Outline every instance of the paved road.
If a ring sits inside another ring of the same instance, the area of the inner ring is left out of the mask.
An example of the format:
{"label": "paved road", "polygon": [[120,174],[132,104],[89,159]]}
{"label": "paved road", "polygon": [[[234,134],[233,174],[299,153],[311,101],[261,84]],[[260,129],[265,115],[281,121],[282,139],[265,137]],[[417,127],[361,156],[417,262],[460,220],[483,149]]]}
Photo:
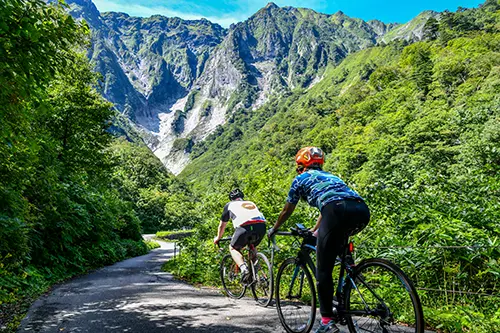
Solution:
{"label": "paved road", "polygon": [[116,332],[145,332],[149,333],[162,332],[282,332],[275,307],[262,308],[251,299],[232,300],[222,295],[219,291],[201,290],[173,279],[172,275],[161,271],[161,265],[173,256],[173,244],[161,242],[161,247],[144,256],[133,258],[99,270],[55,287],[49,294],[38,299],[31,307],[18,332],[87,332],[91,333]]}

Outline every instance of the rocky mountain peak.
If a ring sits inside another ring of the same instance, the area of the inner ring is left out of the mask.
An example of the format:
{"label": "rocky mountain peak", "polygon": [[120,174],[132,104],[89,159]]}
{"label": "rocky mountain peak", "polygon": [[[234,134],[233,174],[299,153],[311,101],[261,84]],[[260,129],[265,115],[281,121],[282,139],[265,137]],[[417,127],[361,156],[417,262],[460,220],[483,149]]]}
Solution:
{"label": "rocky mountain peak", "polygon": [[86,20],[91,27],[102,28],[102,23],[100,19],[100,13],[94,3],[90,0],[70,0],[66,2],[69,6],[70,13],[74,18],[78,19],[82,19]]}
{"label": "rocky mountain peak", "polygon": [[278,6],[274,3],[272,2],[270,2],[263,8],[268,9],[275,9],[280,7]]}

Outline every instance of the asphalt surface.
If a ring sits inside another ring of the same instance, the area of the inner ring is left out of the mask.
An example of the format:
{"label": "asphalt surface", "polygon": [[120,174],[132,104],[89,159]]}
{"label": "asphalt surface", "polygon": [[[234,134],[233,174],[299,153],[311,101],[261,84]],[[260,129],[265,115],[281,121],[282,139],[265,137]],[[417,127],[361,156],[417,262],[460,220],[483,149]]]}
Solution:
{"label": "asphalt surface", "polygon": [[253,299],[247,298],[235,300],[226,297],[218,290],[201,290],[182,282],[175,280],[172,275],[161,271],[161,265],[173,256],[173,244],[161,242],[161,249],[154,250],[147,255],[126,260],[74,279],[53,288],[51,292],[37,300],[31,307],[26,317],[22,322],[18,332],[87,332],[91,333],[116,332],[241,332],[283,332],[278,319],[276,310],[273,306],[266,308],[258,306]]}

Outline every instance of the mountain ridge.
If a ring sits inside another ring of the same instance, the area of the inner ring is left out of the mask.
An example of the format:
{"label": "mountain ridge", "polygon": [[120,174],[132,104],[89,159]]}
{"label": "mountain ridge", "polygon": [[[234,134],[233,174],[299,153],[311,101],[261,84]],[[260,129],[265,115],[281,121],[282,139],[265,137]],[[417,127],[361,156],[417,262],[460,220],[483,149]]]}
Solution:
{"label": "mountain ridge", "polygon": [[[189,162],[190,146],[201,141],[226,121],[232,113],[239,109],[254,109],[269,100],[270,96],[286,93],[298,88],[308,88],[320,81],[327,65],[336,65],[349,54],[385,42],[384,37],[402,25],[386,24],[377,20],[365,21],[347,16],[340,11],[333,14],[323,14],[307,8],[281,7],[271,2],[244,21],[233,24],[227,29],[206,19],[190,20],[154,15],[147,18],[134,17],[124,13],[110,12],[100,13],[90,0],[69,0],[70,12],[74,17],[86,19],[92,29],[92,45],[89,55],[96,70],[103,74],[104,82],[102,93],[109,100],[138,127],[149,147],[173,173],[178,174]],[[411,25],[395,34],[394,39],[417,39],[422,35],[410,29],[422,29],[420,25]]]}

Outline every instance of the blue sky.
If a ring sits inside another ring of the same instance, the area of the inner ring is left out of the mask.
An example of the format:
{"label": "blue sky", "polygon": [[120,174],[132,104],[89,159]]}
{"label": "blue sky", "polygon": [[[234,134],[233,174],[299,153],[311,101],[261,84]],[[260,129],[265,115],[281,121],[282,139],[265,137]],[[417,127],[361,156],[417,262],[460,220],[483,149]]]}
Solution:
{"label": "blue sky", "polygon": [[[227,27],[231,24],[244,20],[266,5],[270,1],[262,0],[166,0],[93,0],[100,11],[118,11],[127,13],[132,16],[139,16],[146,17],[157,14],[180,17],[186,19],[198,19],[203,17]],[[390,0],[277,0],[273,2],[280,6],[308,7],[323,13],[332,14],[340,10],[349,16],[361,18],[365,20],[378,19],[387,23],[392,22],[405,23],[422,11],[429,9],[440,11],[447,9],[454,11],[459,7],[476,7],[485,0],[428,0],[412,1]]]}

